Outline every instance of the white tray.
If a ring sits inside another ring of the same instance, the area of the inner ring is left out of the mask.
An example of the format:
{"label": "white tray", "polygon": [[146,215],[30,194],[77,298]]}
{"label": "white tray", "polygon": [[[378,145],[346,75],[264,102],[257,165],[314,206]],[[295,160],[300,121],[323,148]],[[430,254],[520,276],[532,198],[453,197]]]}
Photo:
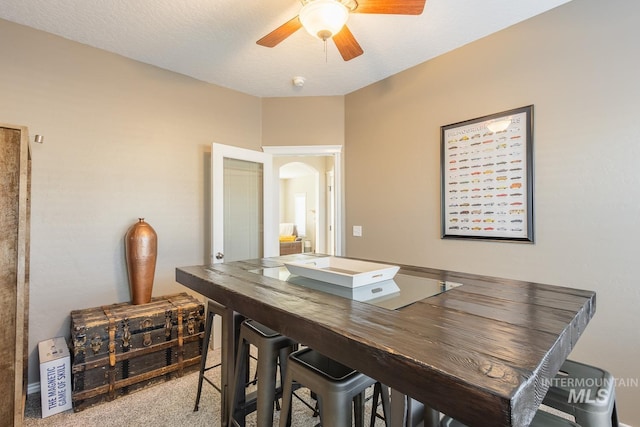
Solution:
{"label": "white tray", "polygon": [[392,279],[399,270],[398,266],[334,257],[323,257],[302,261],[284,263],[290,273],[320,281],[353,288]]}
{"label": "white tray", "polygon": [[391,295],[396,294],[400,292],[400,288],[394,280],[389,280],[356,287],[348,287],[320,281],[297,275],[291,274],[287,280],[287,282],[301,286],[340,296],[358,301],[367,302]]}

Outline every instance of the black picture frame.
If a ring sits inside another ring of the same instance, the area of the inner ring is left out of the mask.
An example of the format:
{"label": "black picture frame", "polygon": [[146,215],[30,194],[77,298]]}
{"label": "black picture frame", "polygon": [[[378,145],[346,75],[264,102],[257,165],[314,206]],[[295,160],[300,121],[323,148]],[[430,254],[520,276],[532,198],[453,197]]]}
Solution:
{"label": "black picture frame", "polygon": [[491,240],[534,243],[533,198],[534,181],[533,166],[533,105],[522,107],[452,124],[441,126],[441,194],[442,203],[441,222],[442,238]]}

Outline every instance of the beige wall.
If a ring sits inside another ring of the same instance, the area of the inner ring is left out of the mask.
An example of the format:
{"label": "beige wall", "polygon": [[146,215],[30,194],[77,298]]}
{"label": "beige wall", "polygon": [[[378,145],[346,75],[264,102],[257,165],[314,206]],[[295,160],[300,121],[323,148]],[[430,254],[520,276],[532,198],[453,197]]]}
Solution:
{"label": "beige wall", "polygon": [[[210,143],[216,142],[257,150],[263,145],[263,109],[271,122],[264,130],[271,145],[344,144],[344,97],[322,97],[302,99],[262,99],[202,82],[0,19],[0,93],[0,122],[29,126],[31,135],[44,134],[45,144],[32,144],[33,162],[31,244],[30,333],[29,383],[38,382],[37,342],[55,336],[69,336],[69,311],[129,300],[130,296],[124,260],[124,233],[140,217],[145,217],[158,233],[159,251],[153,295],[160,295],[187,290],[174,281],[175,266],[208,263],[210,242]],[[311,120],[314,114],[321,122]]]}
{"label": "beige wall", "polygon": [[262,98],[262,144],[266,146],[293,146],[316,145],[343,145],[345,132],[344,121],[344,97],[340,96],[325,97],[271,98]]}
{"label": "beige wall", "polygon": [[32,144],[33,166],[31,240],[30,339],[30,383],[38,380],[37,342],[55,336],[68,336],[70,310],[126,301],[130,298],[124,258],[123,236],[138,217],[145,217],[158,233],[159,248],[154,295],[185,291],[184,287],[175,283],[175,266],[207,263],[210,243],[209,211],[210,145],[213,141],[256,149],[261,145],[261,99],[211,85],[40,32],[0,20],[2,65],[0,69],[0,121],[28,126],[31,134],[44,134],[45,144]]}
{"label": "beige wall", "polygon": [[[363,225],[363,238],[347,237],[347,255],[596,290],[598,304],[597,313],[571,357],[609,369],[617,378],[640,379],[640,309],[640,263],[637,259],[640,215],[640,175],[637,164],[640,157],[640,78],[640,56],[638,52],[640,3],[626,1],[574,0],[566,5],[346,96],[346,228]],[[535,244],[445,240],[440,239],[440,126],[534,103]],[[640,426],[640,387],[619,387],[617,391],[622,422]]]}

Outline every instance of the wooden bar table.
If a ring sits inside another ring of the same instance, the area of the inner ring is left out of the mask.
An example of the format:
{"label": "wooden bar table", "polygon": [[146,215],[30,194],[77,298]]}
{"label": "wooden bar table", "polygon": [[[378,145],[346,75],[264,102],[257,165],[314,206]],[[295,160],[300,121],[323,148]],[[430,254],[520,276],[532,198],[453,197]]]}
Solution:
{"label": "wooden bar table", "polygon": [[[470,426],[528,426],[551,382],[595,313],[595,293],[591,291],[403,265],[395,278],[404,277],[462,284],[452,289],[393,310],[298,285],[259,273],[263,270],[282,268],[283,262],[307,259],[318,255],[300,254],[203,266],[180,267],[176,269],[176,280],[185,286],[247,317],[253,319],[389,386],[396,392],[412,397],[432,409],[449,415]],[[225,348],[233,348],[234,334],[227,334]],[[392,416],[394,427],[404,415],[396,412]],[[233,363],[227,363],[227,368],[231,373]]]}

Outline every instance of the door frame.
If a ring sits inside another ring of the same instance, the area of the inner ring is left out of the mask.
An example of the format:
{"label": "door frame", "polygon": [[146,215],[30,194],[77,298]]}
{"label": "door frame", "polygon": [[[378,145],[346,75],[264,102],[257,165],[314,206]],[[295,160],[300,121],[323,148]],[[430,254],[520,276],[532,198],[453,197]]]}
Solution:
{"label": "door frame", "polygon": [[[312,145],[310,146],[262,146],[263,151],[274,156],[332,156],[334,160],[334,204],[335,210],[334,214],[335,226],[334,234],[335,238],[335,255],[340,256],[345,253],[344,216],[344,198],[342,154],[342,145]],[[279,188],[276,184],[273,189],[275,189],[274,206],[279,206]],[[274,183],[279,181],[278,171],[274,171]]]}

